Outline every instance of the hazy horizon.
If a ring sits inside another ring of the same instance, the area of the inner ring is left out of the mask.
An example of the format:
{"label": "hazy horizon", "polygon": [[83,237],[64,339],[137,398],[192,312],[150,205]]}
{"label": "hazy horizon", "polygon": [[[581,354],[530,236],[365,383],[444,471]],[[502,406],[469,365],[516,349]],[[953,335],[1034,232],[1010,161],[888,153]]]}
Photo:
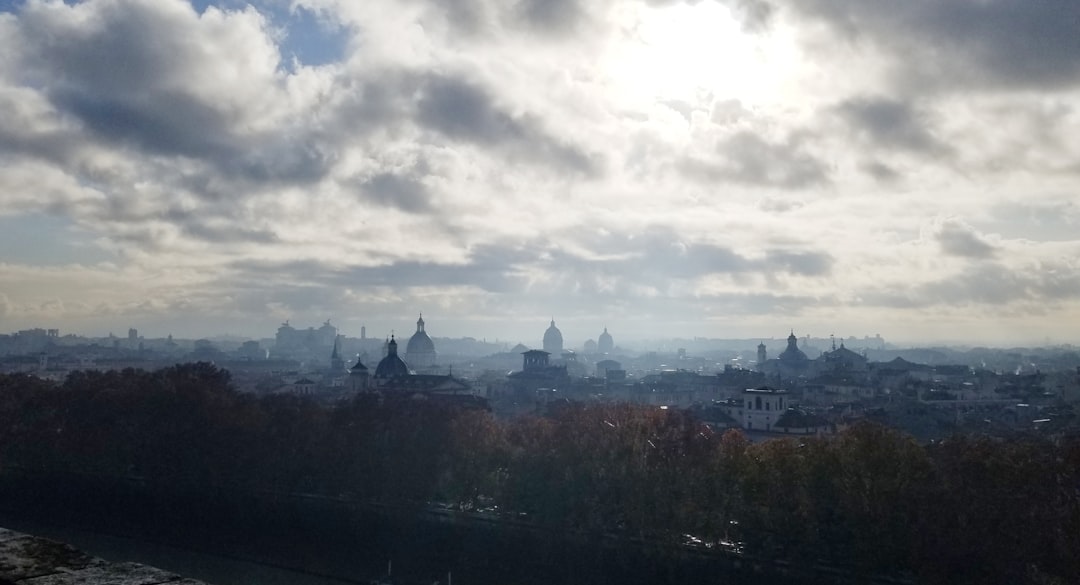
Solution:
{"label": "hazy horizon", "polygon": [[0,304],[0,331],[44,327],[102,335],[135,327],[149,335],[270,337],[286,318],[303,329],[331,318],[346,336],[410,334],[421,310],[433,336],[509,339],[535,346],[553,316],[569,346],[597,336],[606,324],[618,341],[680,337],[743,338],[880,334],[893,344],[1014,346],[1077,343],[1080,312],[1080,45],[1075,41],[1080,2],[820,0],[288,0],[86,0],[79,2],[0,0]]}
{"label": "hazy horizon", "polygon": [[[1015,338],[997,342],[961,337],[925,340],[889,336],[882,332],[823,332],[795,329],[801,347],[809,336],[818,349],[827,349],[821,345],[834,337],[837,344],[855,338],[857,347],[871,347],[875,335],[879,335],[886,344],[897,349],[944,347],[959,348],[987,347],[1000,349],[1033,347],[1075,346],[1077,342],[1067,339]],[[459,339],[470,338],[491,343],[502,343],[511,346],[521,343],[532,348],[541,348],[543,335],[550,321],[523,320],[508,328],[506,323],[471,328],[469,323],[456,322],[451,329],[444,329],[444,323],[425,317],[426,332],[434,339]],[[67,330],[62,325],[50,324],[39,328],[59,328],[61,337],[71,334],[88,338],[106,338],[111,334],[118,338],[126,338],[129,328],[135,328],[142,339],[162,339],[170,335],[178,339],[243,339],[260,340],[273,339],[281,322],[271,327],[254,327],[251,334],[237,330],[220,330],[142,328],[135,325],[125,325],[103,330]],[[632,351],[649,351],[676,341],[725,341],[746,340],[753,343],[764,342],[771,347],[783,346],[791,330],[776,330],[769,335],[725,334],[721,331],[697,335],[676,332],[670,335],[639,333],[607,327],[616,345]],[[358,339],[364,326],[368,338],[379,339],[393,335],[404,342],[415,332],[415,323],[393,322],[385,319],[343,324],[334,318],[329,322],[338,329],[339,335]],[[587,340],[596,341],[604,326],[594,330],[589,323],[562,322],[556,319],[556,324],[563,336],[565,349],[579,351]],[[314,322],[289,321],[296,329],[320,328],[325,320]],[[16,332],[0,330],[0,335]],[[394,326],[379,327],[383,323]],[[540,327],[534,331],[529,325]]]}

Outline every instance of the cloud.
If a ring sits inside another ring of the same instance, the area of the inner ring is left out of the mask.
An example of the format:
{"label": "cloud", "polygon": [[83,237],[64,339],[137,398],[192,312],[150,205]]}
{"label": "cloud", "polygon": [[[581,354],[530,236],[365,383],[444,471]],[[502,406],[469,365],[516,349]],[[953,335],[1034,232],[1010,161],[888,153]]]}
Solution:
{"label": "cloud", "polygon": [[863,300],[869,304],[894,308],[913,309],[932,307],[965,307],[978,306],[990,308],[1022,307],[1025,312],[1042,313],[1055,304],[1080,300],[1080,268],[1073,262],[1043,262],[1014,267],[995,262],[987,262],[966,267],[957,273],[904,289],[869,291],[862,294]]}
{"label": "cloud", "polygon": [[829,181],[829,169],[822,161],[806,151],[803,139],[792,136],[783,141],[770,141],[750,131],[740,131],[732,136],[722,139],[716,144],[716,155],[707,159],[693,158],[684,159],[680,165],[681,170],[689,177],[705,181],[724,181],[766,187],[774,187],[786,189],[802,189],[823,185]]}
{"label": "cloud", "polygon": [[783,7],[798,15],[813,17],[829,24],[835,32],[885,50],[891,55],[908,88],[916,90],[920,84],[930,83],[939,89],[955,91],[965,87],[982,87],[999,89],[1058,88],[1077,85],[1080,78],[1080,43],[1076,42],[1076,23],[1080,17],[1080,5],[1070,0],[991,0],[975,2],[963,1],[913,0],[899,4],[888,0],[783,0]]}
{"label": "cloud", "polygon": [[906,151],[925,156],[948,156],[951,149],[933,136],[926,114],[914,108],[908,103],[878,96],[864,96],[846,100],[836,107],[836,112],[845,121],[856,136],[873,146]]}
{"label": "cloud", "polygon": [[407,212],[423,212],[431,209],[430,196],[425,185],[415,177],[409,176],[403,176],[391,173],[380,173],[361,183],[361,187],[370,199],[379,203],[397,208]]}
{"label": "cloud", "polygon": [[489,93],[480,87],[461,79],[432,74],[424,80],[418,105],[418,121],[423,125],[439,132],[448,138],[468,141],[487,147],[506,146],[521,159],[550,164],[564,170],[590,175],[598,170],[589,155],[548,135],[539,128],[536,121],[526,116],[512,117],[497,106]]}
{"label": "cloud", "polygon": [[[1076,9],[1057,1],[912,2],[793,0],[638,0],[417,0],[224,2],[197,12],[184,0],[26,1],[0,12],[0,211],[15,222],[42,213],[59,219],[105,256],[79,256],[58,245],[55,262],[67,271],[33,270],[32,254],[12,248],[0,273],[10,306],[40,312],[41,299],[59,297],[67,316],[180,314],[156,322],[200,321],[206,329],[273,316],[411,312],[416,303],[436,303],[464,323],[477,318],[509,327],[520,314],[655,315],[690,331],[705,317],[735,323],[740,313],[852,320],[846,309],[860,309],[857,325],[890,315],[918,324],[943,313],[1021,312],[1040,303],[1064,306],[1043,324],[1061,330],[1080,304],[1068,291],[1075,278],[1077,155],[1077,51],[1060,32]],[[334,32],[331,47],[309,46],[323,29]]]}
{"label": "cloud", "polygon": [[955,220],[946,220],[940,224],[934,236],[944,253],[953,256],[976,259],[985,259],[994,257],[997,253],[997,249],[985,241],[972,227]]}

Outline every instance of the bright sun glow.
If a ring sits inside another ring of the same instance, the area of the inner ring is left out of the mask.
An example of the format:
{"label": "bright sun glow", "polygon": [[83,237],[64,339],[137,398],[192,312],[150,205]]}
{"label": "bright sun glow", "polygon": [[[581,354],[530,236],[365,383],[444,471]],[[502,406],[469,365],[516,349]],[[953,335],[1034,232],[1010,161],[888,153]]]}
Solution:
{"label": "bright sun glow", "polygon": [[727,8],[716,2],[701,2],[694,5],[680,4],[663,7],[634,6],[617,15],[624,33],[609,53],[608,71],[618,90],[634,100],[677,100],[694,101],[704,94],[716,99],[740,99],[754,101],[765,99],[775,89],[791,59],[789,52],[778,46],[776,40],[746,34]]}

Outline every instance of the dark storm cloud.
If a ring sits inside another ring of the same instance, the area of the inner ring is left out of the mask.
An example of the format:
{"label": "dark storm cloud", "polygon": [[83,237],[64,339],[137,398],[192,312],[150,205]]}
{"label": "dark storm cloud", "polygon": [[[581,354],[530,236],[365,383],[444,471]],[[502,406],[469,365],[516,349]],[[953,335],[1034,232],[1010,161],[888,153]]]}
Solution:
{"label": "dark storm cloud", "polygon": [[962,257],[977,259],[991,258],[997,253],[996,248],[986,242],[970,227],[955,221],[947,221],[941,225],[934,237],[946,254]]}
{"label": "dark storm cloud", "polygon": [[899,149],[925,155],[939,156],[948,154],[950,149],[933,136],[927,116],[907,103],[889,98],[865,96],[846,100],[834,109],[849,126],[855,135],[876,146],[892,149]]}
{"label": "dark storm cloud", "polygon": [[722,181],[787,189],[802,189],[820,185],[829,182],[829,170],[825,163],[806,151],[801,139],[792,137],[782,142],[771,142],[751,132],[743,131],[723,140],[717,146],[717,158],[708,160],[686,159],[681,162],[680,169],[689,177],[708,182]]}
{"label": "dark storm cloud", "polygon": [[845,35],[881,46],[895,55],[909,82],[937,81],[945,85],[979,85],[1005,87],[1059,87],[1076,85],[1080,80],[1080,3],[1073,0],[908,0],[901,2],[890,0],[781,0],[793,12],[820,18]]}
{"label": "dark storm cloud", "polygon": [[594,175],[598,170],[593,158],[571,145],[565,144],[541,130],[536,120],[527,116],[513,117],[504,112],[495,102],[491,94],[481,87],[462,79],[432,74],[424,80],[418,105],[418,123],[452,139],[467,141],[489,148],[509,148],[508,154],[528,160],[533,159],[563,169],[586,175]]}

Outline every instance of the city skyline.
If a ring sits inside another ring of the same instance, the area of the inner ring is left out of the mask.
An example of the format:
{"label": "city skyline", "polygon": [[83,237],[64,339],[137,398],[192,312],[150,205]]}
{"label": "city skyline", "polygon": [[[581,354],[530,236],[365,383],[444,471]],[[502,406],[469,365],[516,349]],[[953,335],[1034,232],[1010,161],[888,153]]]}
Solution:
{"label": "city skyline", "polygon": [[[828,332],[804,331],[788,328],[785,335],[778,329],[763,335],[676,335],[670,336],[626,335],[605,325],[595,332],[590,329],[591,325],[579,323],[565,327],[557,321],[557,326],[565,340],[564,346],[567,351],[581,352],[590,341],[595,345],[603,332],[614,336],[614,350],[636,352],[664,349],[674,351],[674,342],[747,342],[746,351],[756,348],[757,343],[766,343],[776,351],[787,343],[789,335],[795,335],[801,344],[811,343],[813,349],[821,351],[847,343],[856,348],[882,349],[886,347],[894,349],[911,349],[936,347],[967,348],[979,347],[1003,349],[1028,347],[1033,348],[1074,347],[1074,343],[1053,341],[1048,339],[1014,340],[998,343],[988,343],[964,339],[914,340],[892,338],[879,332]],[[280,327],[288,325],[298,333],[315,332],[327,325],[332,326],[342,338],[374,340],[395,337],[404,344],[416,332],[398,323],[379,319],[368,322],[360,321],[355,329],[344,327],[335,318],[316,323],[286,321],[252,334],[223,331],[212,333],[204,331],[185,335],[176,331],[147,330],[136,327],[116,327],[106,330],[92,332],[68,330],[61,327],[34,327],[20,330],[0,331],[0,337],[37,332],[41,335],[73,336],[86,339],[131,339],[133,332],[139,340],[163,340],[167,338],[190,341],[201,339],[237,342],[241,340],[274,341]],[[540,324],[525,319],[510,330],[526,331],[522,336],[508,335],[506,329],[494,330],[492,335],[457,329],[444,333],[433,333],[430,337],[437,340],[473,340],[490,344],[503,344],[507,347],[522,344],[533,349],[542,349],[544,334],[551,321],[544,321],[539,332],[528,332],[525,326]],[[388,328],[379,328],[382,323],[393,325]],[[437,321],[433,325],[443,325]]]}
{"label": "city skyline", "polygon": [[281,321],[316,327],[329,317],[349,336],[394,330],[406,335],[422,310],[435,337],[507,338],[536,346],[550,317],[571,340],[595,338],[606,325],[618,341],[682,337],[742,338],[879,334],[900,344],[1076,345],[1080,310],[1080,111],[1080,47],[1074,40],[1080,4],[1010,0],[891,3],[883,0],[520,1],[170,0],[0,1],[0,281],[0,331],[47,327],[96,336],[133,326],[152,335],[269,337]]}

